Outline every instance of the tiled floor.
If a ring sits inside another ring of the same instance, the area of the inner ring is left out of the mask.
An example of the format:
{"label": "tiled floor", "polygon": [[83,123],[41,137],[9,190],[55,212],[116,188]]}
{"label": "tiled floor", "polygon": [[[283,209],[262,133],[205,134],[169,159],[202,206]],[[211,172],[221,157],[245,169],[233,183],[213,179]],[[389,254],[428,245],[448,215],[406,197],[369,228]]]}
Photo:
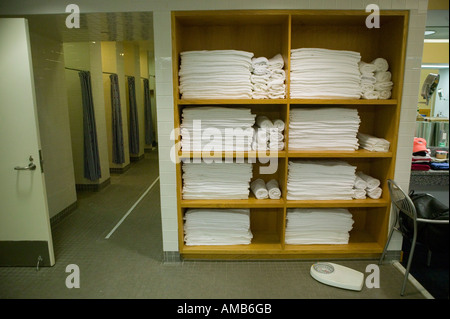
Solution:
{"label": "tiled floor", "polygon": [[[0,267],[0,298],[34,298],[56,299],[77,298],[100,299],[106,298],[135,299],[208,299],[212,298],[259,299],[424,299],[423,295],[409,282],[404,297],[399,296],[403,275],[391,264],[380,265],[380,288],[363,288],[361,293],[327,286],[312,279],[308,271],[313,261],[189,261],[166,264],[163,260],[158,182],[128,216],[108,240],[104,238],[158,176],[157,153],[147,153],[144,159],[136,163],[124,174],[112,176],[110,185],[98,193],[79,193],[78,208],[54,227],[53,236],[56,258],[56,266],[43,268],[38,271],[34,268],[12,267]],[[69,275],[65,267],[75,263],[80,269],[80,288],[66,288],[66,280]],[[376,260],[346,260],[339,263],[364,272],[368,264],[376,263]]]}

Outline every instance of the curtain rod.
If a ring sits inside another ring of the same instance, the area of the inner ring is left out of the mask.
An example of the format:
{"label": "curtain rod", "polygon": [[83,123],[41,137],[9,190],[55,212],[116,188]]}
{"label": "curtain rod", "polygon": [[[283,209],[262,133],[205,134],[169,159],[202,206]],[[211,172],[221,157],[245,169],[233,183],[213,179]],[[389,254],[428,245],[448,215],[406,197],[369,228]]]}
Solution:
{"label": "curtain rod", "polygon": [[113,73],[104,71],[101,73],[106,74],[115,74],[116,76],[116,73]]}
{"label": "curtain rod", "polygon": [[73,68],[65,67],[65,69],[70,70],[82,72],[88,72],[86,70],[82,70]]}

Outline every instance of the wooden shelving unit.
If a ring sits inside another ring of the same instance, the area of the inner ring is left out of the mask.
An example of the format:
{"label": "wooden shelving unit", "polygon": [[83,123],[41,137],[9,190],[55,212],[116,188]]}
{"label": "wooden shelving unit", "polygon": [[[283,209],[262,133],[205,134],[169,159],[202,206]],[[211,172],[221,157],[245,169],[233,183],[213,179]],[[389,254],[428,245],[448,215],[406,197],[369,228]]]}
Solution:
{"label": "wooden shelving unit", "polygon": [[[289,113],[292,108],[313,107],[356,107],[361,118],[360,131],[387,139],[391,144],[390,152],[372,152],[364,150],[341,152],[316,150],[308,151],[289,150],[288,126],[285,131],[286,149],[277,154],[278,172],[267,176],[257,174],[258,163],[254,164],[254,178],[260,177],[267,181],[271,178],[278,178],[282,194],[281,200],[259,200],[251,196],[245,200],[183,200],[182,195],[182,173],[180,160],[177,165],[177,184],[179,239],[179,249],[183,258],[202,259],[256,259],[376,257],[380,255],[387,238],[390,204],[387,182],[394,174],[402,92],[408,22],[408,11],[381,11],[381,27],[377,29],[368,29],[365,24],[367,13],[363,11],[325,10],[266,10],[262,11],[185,11],[172,13],[172,45],[175,128],[179,128],[182,109],[186,107],[218,106],[251,108],[252,113],[285,120],[287,127],[289,122]],[[194,50],[216,50],[220,49],[242,50],[255,53],[255,57],[264,56],[269,58],[279,53],[283,56],[285,63],[287,95],[285,99],[264,100],[242,99],[207,100],[203,99],[181,99],[178,89],[179,52]],[[361,53],[363,61],[369,62],[378,57],[384,57],[389,63],[394,85],[391,100],[351,100],[289,99],[289,89],[290,49],[309,47],[356,51]],[[379,199],[341,201],[291,201],[286,199],[287,177],[289,160],[300,159],[315,159],[340,158],[382,181],[383,196]],[[254,236],[251,245],[207,246],[188,246],[184,245],[183,216],[187,208],[250,208],[251,229]],[[284,235],[287,209],[297,207],[347,207],[355,220],[348,245],[285,245]],[[178,159],[209,158],[261,158],[266,155],[255,152],[234,152],[215,154],[196,152],[184,153],[180,149],[176,152]]]}

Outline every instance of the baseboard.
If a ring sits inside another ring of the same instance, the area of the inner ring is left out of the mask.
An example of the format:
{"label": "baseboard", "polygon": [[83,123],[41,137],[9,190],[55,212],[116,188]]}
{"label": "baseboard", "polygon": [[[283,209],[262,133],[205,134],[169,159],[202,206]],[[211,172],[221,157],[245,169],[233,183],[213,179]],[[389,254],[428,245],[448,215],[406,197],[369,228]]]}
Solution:
{"label": "baseboard", "polygon": [[51,226],[54,226],[59,222],[66,217],[71,213],[77,208],[78,202],[76,201],[70,205],[52,217],[50,219]]}
{"label": "baseboard", "polygon": [[29,267],[27,266],[37,267],[39,262],[39,266],[51,266],[49,252],[49,246],[47,241],[0,241],[0,251],[2,252],[0,255],[0,266],[11,267]]}
{"label": "baseboard", "polygon": [[126,172],[130,167],[130,164],[129,164],[125,166],[120,168],[110,168],[110,173],[113,174],[122,174]]}
{"label": "baseboard", "polygon": [[110,178],[106,179],[106,180],[99,184],[76,184],[76,190],[79,191],[93,191],[97,192],[101,190],[107,186],[110,185]]}
{"label": "baseboard", "polygon": [[141,154],[143,155],[136,155],[130,156],[130,162],[137,162],[141,160],[145,157],[145,154]]}

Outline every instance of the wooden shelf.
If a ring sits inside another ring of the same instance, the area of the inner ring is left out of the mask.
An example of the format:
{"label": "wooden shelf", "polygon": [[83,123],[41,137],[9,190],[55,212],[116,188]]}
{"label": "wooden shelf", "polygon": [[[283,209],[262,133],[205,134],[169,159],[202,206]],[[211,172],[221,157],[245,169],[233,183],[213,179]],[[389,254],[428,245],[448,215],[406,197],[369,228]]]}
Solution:
{"label": "wooden shelf", "polygon": [[328,106],[331,105],[356,105],[360,106],[369,105],[397,105],[398,101],[394,99],[382,100],[377,100],[355,99],[290,99],[287,101],[291,104],[309,105],[313,105],[317,106],[324,105]]}
{"label": "wooden shelf", "polygon": [[207,105],[231,105],[229,106],[238,105],[253,104],[257,105],[262,104],[288,104],[311,105],[319,106],[322,105],[391,105],[397,105],[398,101],[394,99],[382,100],[349,99],[292,99],[286,98],[288,99],[177,99],[177,105],[187,105],[191,106],[200,105],[198,106]]}
{"label": "wooden shelf", "polygon": [[255,105],[264,104],[286,104],[288,99],[178,99],[177,104],[180,105],[188,105],[192,106],[199,105],[230,105],[251,104],[257,104]]}
{"label": "wooden shelf", "polygon": [[181,207],[186,208],[283,208],[285,205],[285,201],[282,199],[257,199],[251,195],[249,199],[240,199],[224,200],[220,199],[214,200],[188,200],[182,199],[180,202]]}
{"label": "wooden shelf", "polygon": [[355,151],[331,151],[327,150],[323,151],[318,150],[304,151],[288,150],[286,155],[290,158],[351,158],[392,158],[392,152],[374,152],[363,149],[360,149]]}
{"label": "wooden shelf", "polygon": [[391,202],[387,199],[383,198],[377,199],[372,199],[369,198],[365,199],[341,200],[286,200],[286,208],[302,208],[325,207],[334,208],[343,207],[347,208],[352,207],[387,207]]}
{"label": "wooden shelf", "polygon": [[264,152],[258,151],[236,152],[221,152],[218,154],[211,154],[208,152],[185,152],[179,151],[178,154],[179,158],[206,158],[210,159],[219,158],[282,158],[286,157],[286,151],[276,151]]}
{"label": "wooden shelf", "polygon": [[[183,108],[199,106],[246,107],[254,114],[267,116],[272,119],[282,119],[285,123],[285,150],[263,154],[257,152],[221,152],[217,154],[177,151],[179,159],[274,158],[278,160],[277,171],[270,175],[261,175],[258,169],[264,165],[257,161],[253,166],[253,179],[262,178],[266,181],[275,177],[279,182],[283,197],[278,200],[257,200],[252,193],[248,200],[186,200],[182,198],[182,164],[177,164],[178,229],[180,253],[184,258],[201,259],[254,259],[299,258],[303,259],[376,257],[380,255],[387,239],[390,211],[390,199],[386,184],[387,179],[394,178],[406,51],[406,42],[408,34],[408,11],[396,10],[380,12],[383,25],[376,29],[368,29],[365,25],[367,12],[351,10],[282,10],[226,11],[185,11],[172,13],[172,63],[173,72],[175,128],[180,128]],[[182,99],[178,89],[179,81],[178,73],[181,52],[193,50],[224,50],[228,49],[253,52],[255,57],[272,57],[279,53],[283,56],[286,75],[286,99]],[[369,62],[381,56],[388,61],[394,85],[391,100],[342,99],[291,99],[289,90],[290,84],[290,49],[309,48],[360,51],[362,61]],[[359,131],[388,140],[392,144],[389,152],[372,152],[362,148],[355,151],[289,150],[289,113],[292,108],[326,107],[356,107],[361,120]],[[303,158],[318,159],[341,158],[363,172],[380,179],[383,192],[381,199],[341,200],[286,200],[287,184],[290,160]],[[188,208],[249,208],[251,229],[254,236],[251,245],[217,245],[186,246],[183,239],[183,215]],[[287,210],[291,208],[348,208],[355,220],[348,245],[289,245],[284,243]]]}

